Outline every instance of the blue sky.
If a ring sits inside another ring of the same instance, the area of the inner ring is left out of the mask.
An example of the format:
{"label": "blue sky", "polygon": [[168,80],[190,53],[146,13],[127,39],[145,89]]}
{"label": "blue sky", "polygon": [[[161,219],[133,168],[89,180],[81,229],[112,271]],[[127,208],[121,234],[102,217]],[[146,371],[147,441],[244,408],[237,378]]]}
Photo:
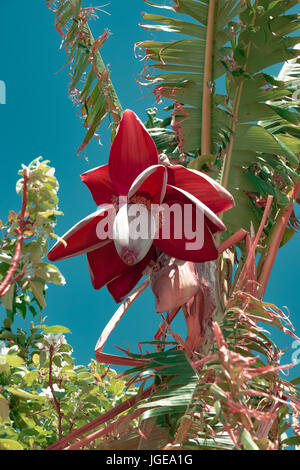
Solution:
{"label": "blue sky", "polygon": [[[57,74],[66,61],[65,53],[59,50],[60,38],[54,27],[54,15],[48,10],[44,1],[25,2],[21,0],[17,0],[12,4],[4,1],[1,6],[0,29],[1,44],[0,59],[0,79],[7,84],[7,103],[0,106],[0,150],[2,170],[0,174],[0,219],[5,220],[9,210],[19,210],[20,200],[15,192],[16,175],[22,163],[28,163],[40,155],[50,160],[60,184],[60,208],[64,214],[58,221],[56,232],[61,235],[79,220],[95,210],[95,205],[86,187],[81,183],[79,175],[87,170],[107,162],[109,151],[109,131],[105,126],[100,129],[101,147],[95,138],[84,151],[88,161],[76,156],[76,152],[84,137],[84,131],[76,109],[69,98],[67,91],[69,80],[66,69]],[[49,286],[45,313],[48,317],[47,324],[63,324],[73,332],[67,339],[74,348],[74,354],[78,363],[87,364],[94,355],[94,347],[101,332],[117,307],[105,288],[99,291],[92,290],[85,255],[57,263],[67,280],[66,287]],[[145,31],[138,25],[141,20],[141,12],[152,9],[141,0],[131,0],[127,2],[112,0],[104,9],[112,15],[100,14],[98,20],[91,23],[93,34],[97,38],[107,27],[112,33],[101,52],[105,63],[110,65],[112,79],[123,107],[132,109],[145,121],[145,108],[157,105],[154,96],[146,89],[142,90],[136,79],[144,64],[134,57],[134,43],[141,40],[158,37],[153,33]],[[296,235],[288,245],[280,250],[271,277],[265,299],[280,307],[287,306],[296,329],[300,335],[298,266],[300,262],[299,237]],[[134,350],[139,341],[151,340],[160,323],[160,317],[155,312],[153,294],[148,290],[136,302],[113,333],[106,346],[106,352],[115,353],[114,344]],[[289,337],[275,333],[275,337],[281,346],[291,348],[293,340]],[[173,326],[184,335],[185,328],[181,313]],[[99,5],[99,1],[86,2],[84,6]],[[291,362],[291,352],[287,352],[285,362]]]}

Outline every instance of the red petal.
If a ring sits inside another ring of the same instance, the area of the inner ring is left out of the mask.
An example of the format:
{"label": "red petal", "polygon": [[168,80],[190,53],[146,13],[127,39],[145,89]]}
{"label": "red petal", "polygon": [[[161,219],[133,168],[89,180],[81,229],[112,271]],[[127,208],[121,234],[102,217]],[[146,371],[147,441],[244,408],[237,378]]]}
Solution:
{"label": "red petal", "polygon": [[213,237],[207,225],[204,225],[204,241],[203,248],[199,250],[186,250],[186,243],[190,243],[194,240],[188,240],[184,238],[178,239],[173,238],[169,240],[165,239],[158,239],[154,240],[154,245],[158,247],[161,251],[170,256],[180,260],[196,262],[204,262],[213,260],[217,259],[218,255],[218,251]]}
{"label": "red petal", "polygon": [[122,275],[110,282],[107,286],[108,290],[114,299],[116,303],[121,302],[131,291],[134,288],[141,278],[143,269],[139,269],[139,265],[135,265],[135,270],[131,270]]}
{"label": "red petal", "polygon": [[134,112],[130,110],[125,110],[112,145],[109,158],[109,171],[112,182],[117,189],[120,195],[127,195],[129,188],[137,176],[148,167],[159,163],[158,154],[154,141]]}
{"label": "red petal", "polygon": [[86,184],[90,191],[95,202],[98,206],[105,203],[111,203],[113,196],[117,196],[118,192],[114,186],[110,178],[108,165],[104,165],[97,168],[88,171],[82,174],[81,178],[84,184]]}
{"label": "red petal", "polygon": [[142,278],[144,270],[149,263],[151,259],[155,260],[154,259],[155,248],[153,247],[145,258],[139,263],[132,268],[128,270],[123,274],[109,283],[107,286],[108,291],[110,292],[116,302],[120,302],[127,296],[140,280]]}
{"label": "red petal", "polygon": [[192,205],[196,211],[196,209],[203,213],[205,218],[205,222],[208,226],[210,230],[213,234],[219,232],[226,230],[226,228],[222,221],[216,216],[214,212],[192,194],[182,189],[167,185],[166,195],[163,203],[167,203],[168,205],[176,203],[180,203],[182,206],[186,205]]}
{"label": "red petal", "polygon": [[110,208],[102,208],[91,214],[79,222],[61,237],[67,243],[66,247],[60,240],[55,244],[48,254],[48,259],[51,261],[61,260],[82,254],[100,247],[107,243],[108,239],[100,239],[97,235],[96,229],[98,222],[108,215]]}
{"label": "red petal", "polygon": [[89,270],[92,283],[95,289],[100,289],[108,283],[128,270],[128,266],[123,263],[116,250],[113,241],[100,248],[87,254]]}
{"label": "red petal", "polygon": [[168,184],[172,185],[187,191],[192,194],[200,200],[215,213],[220,213],[234,207],[234,200],[231,194],[227,190],[214,180],[204,173],[194,170],[185,168],[181,164],[167,167],[168,173]]}
{"label": "red petal", "polygon": [[149,167],[140,174],[137,177],[132,184],[128,193],[128,200],[134,196],[138,196],[145,197],[153,202],[151,203],[159,204],[161,203],[165,195],[167,179],[167,174],[166,167],[162,165],[153,165]]}
{"label": "red petal", "polygon": [[[213,260],[218,257],[218,253],[212,233],[212,229],[218,231],[225,226],[215,215],[199,201],[191,195],[186,196],[186,192],[168,185],[166,194],[163,205],[171,206],[178,203],[182,209],[184,215],[185,205],[189,204],[191,208],[189,220],[190,225],[188,228],[199,235],[201,234],[200,230],[203,230],[203,246],[192,248],[188,246],[196,241],[196,236],[187,238],[186,228],[186,221],[183,215],[182,220],[176,221],[171,212],[170,223],[170,236],[165,239],[164,231],[168,223],[168,218],[165,211],[162,215],[162,227],[160,227],[158,238],[154,240],[154,245],[169,256],[186,261],[203,262]],[[198,210],[202,216],[204,213],[204,218],[200,218],[201,227],[197,226],[198,221],[195,214]],[[174,225],[180,223],[182,226]],[[200,236],[199,241],[201,242]]]}

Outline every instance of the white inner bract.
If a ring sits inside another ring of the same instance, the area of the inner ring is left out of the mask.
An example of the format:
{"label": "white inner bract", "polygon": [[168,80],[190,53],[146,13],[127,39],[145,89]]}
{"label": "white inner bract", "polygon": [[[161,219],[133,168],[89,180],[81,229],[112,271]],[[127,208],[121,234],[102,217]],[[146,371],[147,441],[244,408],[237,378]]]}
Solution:
{"label": "white inner bract", "polygon": [[113,237],[116,249],[123,262],[129,265],[134,265],[141,261],[147,254],[151,247],[156,231],[155,220],[152,213],[148,210],[146,206],[142,204],[129,204],[131,203],[122,205],[118,212],[114,221],[113,230]]}

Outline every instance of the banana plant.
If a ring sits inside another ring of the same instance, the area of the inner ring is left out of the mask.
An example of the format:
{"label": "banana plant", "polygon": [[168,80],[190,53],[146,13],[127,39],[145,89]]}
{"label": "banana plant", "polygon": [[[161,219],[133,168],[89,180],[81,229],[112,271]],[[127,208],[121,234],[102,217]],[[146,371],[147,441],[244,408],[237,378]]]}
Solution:
{"label": "banana plant", "polygon": [[[300,413],[299,378],[288,382],[279,373],[294,366],[280,364],[281,351],[261,325],[274,327],[298,340],[286,315],[274,305],[262,301],[277,252],[292,237],[299,227],[294,208],[300,192],[299,167],[300,141],[299,86],[299,15],[288,11],[298,4],[298,0],[178,0],[161,4],[145,1],[152,9],[157,8],[160,14],[144,13],[142,25],[146,31],[165,33],[166,41],[146,40],[135,45],[145,54],[146,64],[142,80],[152,87],[158,103],[165,103],[165,114],[162,118],[156,109],[147,110],[148,118],[144,127],[153,139],[146,139],[150,146],[155,142],[159,158],[154,164],[168,167],[168,175],[175,171],[200,176],[234,197],[235,206],[220,217],[228,229],[215,237],[219,248],[215,257],[198,263],[193,260],[170,259],[167,247],[152,257],[146,281],[127,296],[104,330],[96,347],[96,360],[131,366],[123,375],[128,377],[128,384],[138,387],[137,395],[110,411],[52,444],[49,449],[78,449],[96,445],[100,449],[217,449],[277,450],[300,445],[298,420]],[[57,2],[48,1],[49,6],[54,5],[56,24],[71,62],[71,93],[75,90],[86,69],[90,67],[81,91],[76,92],[89,131],[80,150],[88,143],[107,114],[112,115],[113,123],[112,142],[123,113],[99,50],[107,36],[94,41],[86,22],[93,10],[83,8],[79,0],[61,0]],[[106,339],[133,302],[150,283],[157,301],[157,311],[165,313],[156,336],[148,342],[155,350],[136,354],[124,350],[123,358],[103,353]],[[181,310],[188,326],[186,340],[172,330],[171,323]],[[180,292],[184,293],[180,305],[164,302]],[[196,176],[186,180],[186,190],[194,190]],[[270,71],[270,67],[283,65],[283,69],[275,77]],[[60,244],[54,250],[67,253]],[[65,239],[74,235],[69,231]],[[168,185],[177,184],[168,179]],[[146,182],[138,176],[140,184]],[[144,388],[149,380],[153,384]],[[97,260],[97,270],[102,270]]]}

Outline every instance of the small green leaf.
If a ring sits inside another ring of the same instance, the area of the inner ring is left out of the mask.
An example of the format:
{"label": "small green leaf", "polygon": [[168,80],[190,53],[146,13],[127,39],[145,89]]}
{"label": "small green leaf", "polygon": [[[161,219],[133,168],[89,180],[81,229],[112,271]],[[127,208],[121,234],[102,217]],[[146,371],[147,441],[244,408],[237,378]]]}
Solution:
{"label": "small green leaf", "polygon": [[83,380],[90,380],[91,378],[91,374],[88,372],[81,372],[77,375],[78,379]]}
{"label": "small green leaf", "polygon": [[295,235],[296,231],[289,227],[288,226],[285,230],[281,241],[280,248],[282,247],[291,240],[291,238]]}
{"label": "small green leaf", "polygon": [[36,353],[34,353],[32,357],[32,360],[35,366],[37,366],[39,363],[39,355]]}
{"label": "small green leaf", "polygon": [[67,328],[63,326],[57,325],[56,325],[49,327],[45,327],[44,329],[44,333],[52,333],[56,334],[63,333],[71,333],[71,331]]}
{"label": "small green leaf", "polygon": [[30,281],[30,287],[34,296],[42,308],[46,306],[45,298],[44,293],[44,282],[34,281]]}
{"label": "small green leaf", "polygon": [[207,164],[208,166],[213,165],[216,159],[217,158],[213,155],[201,155],[201,156],[194,159],[188,163],[187,167],[191,169],[200,170],[204,167],[203,166]]}
{"label": "small green leaf", "polygon": [[15,289],[15,285],[13,285],[9,290],[1,299],[3,305],[6,310],[12,310],[13,308],[13,304]]}
{"label": "small green leaf", "polygon": [[47,355],[45,351],[41,351],[39,358],[40,363],[40,367],[43,367],[47,359]]}
{"label": "small green leaf", "polygon": [[242,432],[241,436],[241,440],[246,450],[259,450],[259,448],[255,442],[254,441],[250,433],[245,429]]}
{"label": "small green leaf", "polygon": [[8,365],[6,359],[6,355],[2,355],[1,353],[0,358],[0,373],[7,369],[8,367]]}
{"label": "small green leaf", "polygon": [[273,136],[276,141],[280,146],[285,154],[289,160],[290,164],[291,164],[292,168],[297,168],[297,167],[299,163],[299,159],[292,150],[288,147],[283,140],[284,139],[279,139],[277,136],[273,135]]}
{"label": "small green leaf", "polygon": [[59,401],[63,399],[67,394],[69,392],[65,391],[54,391],[54,395]]}
{"label": "small green leaf", "polygon": [[7,317],[5,319],[4,317],[3,323],[5,328],[10,328],[13,322],[13,320],[11,318]]}
{"label": "small green leaf", "polygon": [[110,384],[109,389],[111,389],[112,393],[117,396],[121,394],[123,392],[124,388],[124,382],[119,380],[112,379]]}
{"label": "small green leaf", "polygon": [[300,385],[300,377],[298,377],[296,378],[292,380],[291,379],[291,384],[296,385],[294,386]]}
{"label": "small green leaf", "polygon": [[33,400],[40,400],[40,397],[37,395],[32,394],[24,390],[17,388],[11,387],[7,387],[6,390],[12,394],[21,398]]}
{"label": "small green leaf", "polygon": [[47,282],[51,282],[58,285],[65,285],[66,281],[64,277],[60,272],[58,268],[55,265],[43,263],[43,264],[39,266],[35,273],[37,277],[41,278]]}
{"label": "small green leaf", "polygon": [[218,385],[214,384],[210,386],[210,392],[217,398],[222,400],[226,400],[226,394]]}
{"label": "small green leaf", "polygon": [[4,254],[6,253],[1,253],[0,256],[0,261],[8,264],[11,264],[12,258],[11,256]]}
{"label": "small green leaf", "polygon": [[59,350],[57,350],[61,353],[63,352],[67,353],[71,353],[73,350],[72,346],[71,346],[68,344],[62,344],[59,348]]}
{"label": "small green leaf", "polygon": [[294,436],[284,439],[281,443],[282,445],[287,446],[293,446],[300,445],[300,436]]}
{"label": "small green leaf", "polygon": [[38,375],[38,371],[31,371],[25,375],[23,379],[27,387],[31,387],[35,380]]}
{"label": "small green leaf", "polygon": [[16,355],[12,355],[8,354],[6,356],[6,360],[8,364],[12,367],[18,367],[22,365],[24,363],[23,359]]}
{"label": "small green leaf", "polygon": [[3,450],[23,450],[23,446],[17,441],[10,439],[0,439],[0,449]]}
{"label": "small green leaf", "polygon": [[222,408],[220,400],[216,400],[218,401],[215,401],[214,406],[216,413],[217,417],[220,419],[221,423],[225,425],[226,423],[226,421],[222,412]]}
{"label": "small green leaf", "polygon": [[1,394],[0,396],[0,422],[7,422],[5,421],[9,420],[9,414],[10,412],[9,407],[9,403]]}

